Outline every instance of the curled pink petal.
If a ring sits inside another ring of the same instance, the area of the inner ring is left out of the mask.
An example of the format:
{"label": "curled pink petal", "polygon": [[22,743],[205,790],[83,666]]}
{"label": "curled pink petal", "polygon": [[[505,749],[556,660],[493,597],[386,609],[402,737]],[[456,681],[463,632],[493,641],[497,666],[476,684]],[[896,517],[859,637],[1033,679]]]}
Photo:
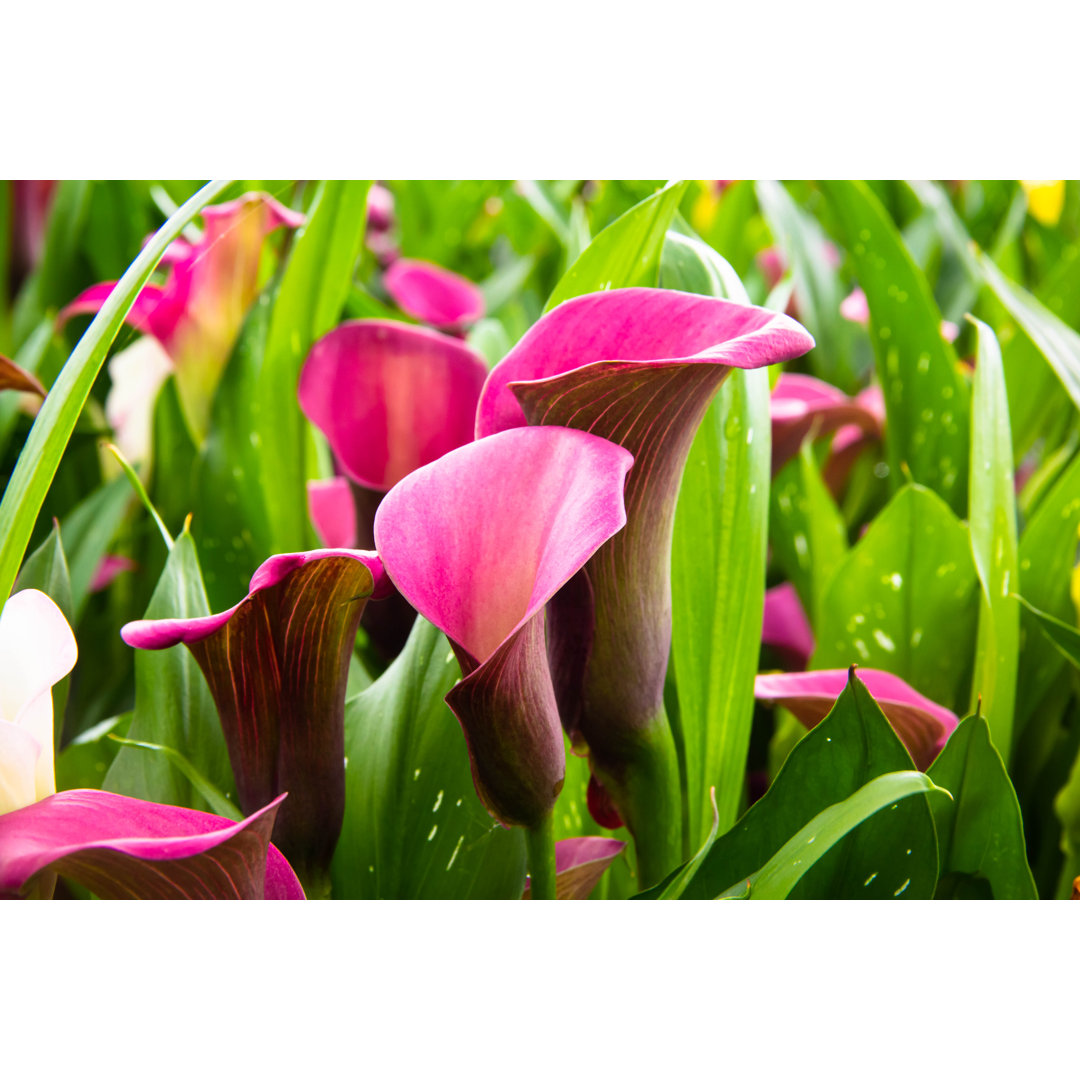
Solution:
{"label": "curled pink petal", "polygon": [[633,456],[610,442],[582,432],[558,428],[520,428],[462,446],[406,477],[386,495],[374,518],[376,544],[392,581],[411,604],[450,637],[465,676],[446,697],[466,733],[477,791],[488,809],[506,824],[535,825],[549,814],[566,772],[563,738],[546,657],[543,610],[548,601],[625,521],[623,489]]}
{"label": "curled pink petal", "polygon": [[37,878],[54,872],[72,878],[103,899],[304,899],[303,890],[287,862],[268,842],[274,819],[284,795],[239,823],[198,811],[157,804],[97,790],[66,791],[0,817],[0,896],[13,898],[30,893]]}
{"label": "curled pink petal", "polygon": [[398,258],[386,272],[383,280],[387,291],[399,307],[409,315],[432,326],[448,329],[457,329],[473,323],[484,314],[485,306],[483,295],[478,287],[463,277],[434,264],[414,259]]}
{"label": "curled pink petal", "polygon": [[[856,674],[876,701],[921,770],[927,769],[959,723],[957,716],[951,711],[920,694],[898,676],[881,670],[858,668]],[[755,698],[787,708],[808,728],[812,728],[826,716],[847,684],[848,672],[844,669],[761,675],[755,680]]]}
{"label": "curled pink petal", "polygon": [[368,228],[377,232],[384,232],[392,227],[394,220],[394,197],[390,190],[380,184],[376,183],[369,189],[367,204],[367,222]]}
{"label": "curled pink petal", "polygon": [[252,577],[249,596],[226,612],[193,619],[144,620],[125,625],[121,637],[135,648],[161,649],[183,642],[189,647],[207,680],[219,714],[237,786],[239,806],[248,813],[287,790],[291,795],[274,824],[274,839],[306,881],[323,885],[344,814],[344,706],[349,662],[364,605],[371,596],[390,587],[375,553],[341,549],[322,549],[317,551],[273,556]]}
{"label": "curled pink petal", "polygon": [[765,595],[762,638],[762,643],[773,648],[782,654],[794,668],[803,669],[815,647],[814,635],[796,590],[792,584],[788,582],[766,591]]}
{"label": "curled pink petal", "polygon": [[357,542],[356,507],[351,488],[347,479],[342,476],[328,479],[308,481],[307,486],[309,513],[317,535],[325,547],[355,548]]}
{"label": "curled pink petal", "polygon": [[[607,869],[626,847],[625,842],[598,836],[586,836],[566,839],[555,843],[556,885],[556,900],[586,900]],[[531,887],[528,883],[522,899],[530,899]]]}
{"label": "curled pink petal", "polygon": [[315,343],[301,371],[298,394],[303,413],[325,434],[343,471],[358,484],[384,492],[415,469],[472,440],[476,405],[488,370],[482,359],[463,343],[435,331],[386,320],[359,320],[345,323]]}

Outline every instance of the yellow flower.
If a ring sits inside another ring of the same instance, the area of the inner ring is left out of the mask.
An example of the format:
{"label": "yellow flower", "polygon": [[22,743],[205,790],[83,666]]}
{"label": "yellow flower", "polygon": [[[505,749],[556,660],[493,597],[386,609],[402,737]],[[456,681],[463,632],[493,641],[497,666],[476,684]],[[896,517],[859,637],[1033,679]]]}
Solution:
{"label": "yellow flower", "polygon": [[1052,226],[1058,223],[1064,206],[1065,196],[1065,180],[1054,181],[1019,181],[1028,197],[1028,209],[1032,216],[1043,225]]}

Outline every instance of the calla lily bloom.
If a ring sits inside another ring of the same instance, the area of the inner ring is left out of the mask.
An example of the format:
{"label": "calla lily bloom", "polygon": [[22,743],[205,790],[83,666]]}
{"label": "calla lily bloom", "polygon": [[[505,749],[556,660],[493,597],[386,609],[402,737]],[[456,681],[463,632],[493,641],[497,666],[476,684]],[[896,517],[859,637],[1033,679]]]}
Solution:
{"label": "calla lily bloom", "polygon": [[464,676],[445,697],[465,732],[477,794],[490,812],[505,824],[537,829],[548,819],[565,777],[564,740],[546,655],[544,608],[550,599],[625,522],[623,489],[632,454],[601,438],[567,428],[515,429],[460,447],[406,477],[388,493],[375,516],[375,542],[392,581],[415,608],[448,636]]}
{"label": "calla lily bloom", "polygon": [[[556,885],[556,900],[583,900],[587,899],[607,869],[622,852],[626,845],[623,841],[597,836],[586,836],[566,839],[555,843]],[[531,883],[527,882],[522,899],[531,899]]]}
{"label": "calla lily bloom", "polygon": [[58,872],[79,882],[103,898],[303,898],[303,891],[285,859],[268,841],[280,798],[239,824],[195,810],[161,805],[94,790],[55,792],[51,687],[73,669],[78,649],[67,621],[53,601],[38,590],[23,590],[9,599],[0,615],[0,898],[51,896]]}
{"label": "calla lily bloom", "polygon": [[89,585],[89,592],[93,593],[105,590],[121,573],[133,571],[138,568],[136,563],[128,557],[120,555],[104,555],[95,570]]}
{"label": "calla lily bloom", "polygon": [[[136,329],[157,339],[174,365],[179,396],[192,430],[199,438],[205,433],[212,397],[244,319],[257,294],[259,265],[264,238],[279,227],[297,228],[305,222],[303,216],[287,209],[266,193],[251,193],[237,200],[203,209],[205,232],[198,244],[175,240],[162,261],[170,269],[164,286],[145,285],[125,320]],[[108,281],[85,290],[60,313],[61,322],[75,315],[98,312],[117,283]]]}
{"label": "calla lily bloom", "polygon": [[681,857],[679,784],[674,742],[663,708],[663,689],[671,638],[670,558],[675,505],[682,472],[695,432],[716,390],[732,368],[755,368],[801,356],[813,346],[813,338],[789,317],[760,308],[669,290],[633,288],[581,296],[557,306],[534,325],[488,377],[477,412],[477,436],[526,424],[571,426],[608,438],[630,450],[637,463],[626,486],[627,527],[589,561],[581,575],[557,597],[549,612],[552,670],[563,720],[575,743],[587,743],[591,765],[635,837],[644,885],[661,878]]}
{"label": "calla lily bloom", "polygon": [[[853,399],[829,383],[807,375],[783,373],[777,382],[770,399],[770,415],[772,431],[772,470],[773,476],[797,453],[803,441],[813,428],[820,435],[840,429],[860,435],[867,434],[880,438],[882,419],[860,396]],[[846,436],[845,446],[854,440]]]}
{"label": "calla lily bloom", "polygon": [[[353,546],[372,547],[374,514],[385,492],[415,469],[472,440],[476,406],[488,370],[482,359],[462,342],[432,330],[384,320],[359,320],[345,323],[315,343],[302,369],[297,393],[303,412],[326,436],[340,467],[352,483],[354,505],[351,527],[343,489],[332,481],[308,490],[313,522],[327,543],[342,544],[351,533]],[[402,649],[415,615],[399,596],[366,610],[363,625],[382,654],[389,660]]]}
{"label": "calla lily bloom", "polygon": [[762,636],[762,644],[775,649],[789,665],[800,670],[804,668],[814,650],[815,642],[813,632],[795,588],[789,581],[765,591]]}
{"label": "calla lily bloom", "polygon": [[349,661],[365,600],[385,594],[387,585],[378,556],[370,552],[340,549],[324,549],[271,557],[254,573],[247,598],[223,613],[188,619],[144,620],[127,624],[121,632],[125,641],[136,648],[163,649],[184,642],[200,664],[217,706],[236,782],[239,805],[248,814],[287,790],[289,797],[277,817],[272,836],[310,889],[325,890],[325,876],[341,827],[344,810],[344,707]]}
{"label": "calla lily bloom", "polygon": [[460,331],[483,316],[485,309],[483,293],[476,285],[459,275],[437,265],[417,259],[397,258],[385,273],[384,282],[387,291],[396,304],[407,314],[429,325],[449,331]]}
{"label": "calla lily bloom", "polygon": [[[957,716],[950,710],[921,695],[895,674],[875,669],[859,668],[857,674],[903,741],[918,768],[925,771],[936,757],[959,722]],[[827,715],[848,682],[848,672],[845,668],[807,672],[758,675],[755,682],[755,697],[764,702],[781,705],[789,710],[810,730]]]}
{"label": "calla lily bloom", "polygon": [[40,260],[44,244],[48,217],[57,182],[53,180],[12,180],[10,184],[12,198],[11,235],[12,296],[20,284]]}
{"label": "calla lily bloom", "polygon": [[337,476],[329,479],[308,481],[307,490],[309,514],[317,536],[324,547],[354,548],[358,546],[357,517],[356,504],[349,481],[344,477]]}

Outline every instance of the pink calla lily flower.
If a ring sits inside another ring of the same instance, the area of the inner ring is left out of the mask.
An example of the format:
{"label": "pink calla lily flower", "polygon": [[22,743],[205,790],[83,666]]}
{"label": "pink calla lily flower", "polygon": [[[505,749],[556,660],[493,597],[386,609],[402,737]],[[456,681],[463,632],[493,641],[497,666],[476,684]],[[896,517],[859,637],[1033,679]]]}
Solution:
{"label": "pink calla lily flower", "polygon": [[183,642],[195,657],[206,678],[219,713],[243,811],[250,814],[287,790],[289,796],[274,824],[273,837],[310,889],[325,890],[326,875],[343,819],[345,791],[344,754],[344,707],[349,659],[366,599],[385,595],[388,585],[377,554],[345,549],[324,549],[271,557],[254,573],[246,599],[223,613],[188,619],[142,620],[125,625],[121,637],[136,648],[161,649]]}
{"label": "pink calla lily flower", "polygon": [[39,262],[43,250],[49,213],[57,184],[56,180],[14,180],[10,182],[11,198],[11,258],[12,276],[11,283],[13,296],[23,280]]}
{"label": "pink calla lily flower", "polygon": [[[566,839],[555,843],[556,900],[583,900],[587,899],[608,868],[626,847],[625,842],[600,836],[586,836]],[[531,899],[531,884],[528,879],[522,899]]]}
{"label": "pink calla lily flower", "polygon": [[[433,330],[385,320],[359,320],[345,323],[315,343],[302,369],[297,393],[303,412],[326,436],[339,465],[351,483],[354,506],[350,517],[344,488],[332,481],[308,488],[313,523],[326,542],[338,544],[350,535],[355,546],[372,547],[374,514],[385,492],[415,469],[472,440],[476,406],[488,370],[482,359],[462,342]],[[384,603],[366,609],[362,624],[383,656],[389,660],[404,647],[415,613],[398,595]]]}
{"label": "pink calla lily flower", "polygon": [[[279,227],[299,228],[304,222],[303,216],[287,209],[266,193],[250,193],[235,201],[208,207],[203,211],[205,234],[197,244],[176,240],[162,261],[170,269],[164,286],[148,284],[142,290],[125,320],[137,330],[158,340],[173,364],[179,397],[193,432],[200,438],[206,431],[212,397],[245,316],[257,296],[259,265],[264,238]],[[78,314],[97,313],[117,283],[108,281],[85,290],[60,313],[61,323]]]}
{"label": "pink calla lily flower", "polygon": [[462,276],[434,264],[417,259],[397,258],[384,274],[384,284],[388,293],[402,311],[424,323],[451,332],[462,330],[483,316],[485,309],[483,293],[477,286]]}
{"label": "pink calla lily flower", "polygon": [[324,547],[339,548],[355,548],[359,545],[357,523],[357,509],[352,488],[347,478],[339,476],[328,479],[307,481],[307,492],[309,513],[317,536]]}
{"label": "pink calla lily flower", "polygon": [[[559,305],[533,326],[488,377],[477,412],[477,436],[528,424],[571,426],[611,439],[633,453],[636,463],[626,489],[627,527],[587,563],[582,574],[556,598],[549,611],[552,669],[563,721],[575,742],[587,744],[592,767],[636,839],[644,882],[659,880],[680,857],[677,763],[674,742],[663,708],[663,689],[671,638],[670,560],[675,503],[683,469],[695,432],[716,390],[732,368],[751,369],[801,356],[813,346],[813,338],[790,318],[764,309],[670,290],[631,288],[582,296]],[[648,843],[655,858],[642,849],[642,835],[654,828],[664,833]]]}
{"label": "pink calla lily flower", "polygon": [[95,570],[89,585],[89,592],[94,593],[105,590],[121,573],[134,571],[138,568],[136,563],[128,557],[120,555],[105,555],[101,560]]}
{"label": "pink calla lily flower", "polygon": [[374,519],[376,545],[392,581],[413,606],[448,636],[464,675],[445,699],[461,723],[468,745],[477,793],[490,812],[505,824],[535,828],[547,819],[566,775],[563,735],[546,655],[544,608],[550,599],[625,522],[623,489],[632,454],[599,437],[563,428],[521,428],[462,446],[405,477],[386,495]]}
{"label": "pink calla lily flower", "polygon": [[793,668],[801,670],[805,667],[815,647],[814,635],[796,590],[790,581],[765,591],[762,636],[762,644],[773,648]]}
{"label": "pink calla lily flower", "polygon": [[[895,674],[875,669],[859,668],[857,674],[903,741],[918,768],[924,771],[930,766],[959,722],[958,717],[950,710],[921,695]],[[755,682],[755,696],[758,700],[787,707],[806,728],[812,728],[828,714],[848,682],[848,672],[845,668],[806,672],[758,675]]]}
{"label": "pink calla lily flower", "polygon": [[853,399],[828,383],[807,375],[784,373],[779,378],[770,399],[770,415],[772,430],[772,470],[773,476],[797,453],[803,441],[812,429],[821,435],[834,431],[843,432],[842,446],[847,446],[865,434],[880,439],[884,416],[873,407],[874,400],[880,400],[880,391],[875,389],[877,399],[864,398],[865,391]]}
{"label": "pink calla lily flower", "polygon": [[96,790],[75,790],[54,794],[52,686],[71,671],[77,658],[77,646],[70,628],[55,602],[37,590],[23,590],[10,598],[0,613],[0,898],[51,897],[57,873],[74,879],[103,898],[263,898],[304,899],[303,890],[285,859],[268,841],[280,798],[239,823],[193,810],[157,804]]}

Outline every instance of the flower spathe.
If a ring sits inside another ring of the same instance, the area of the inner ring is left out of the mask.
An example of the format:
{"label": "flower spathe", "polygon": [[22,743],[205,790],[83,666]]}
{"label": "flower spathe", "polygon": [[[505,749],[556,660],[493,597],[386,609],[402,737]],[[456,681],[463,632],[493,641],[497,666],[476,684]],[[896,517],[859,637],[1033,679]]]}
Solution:
{"label": "flower spathe", "polygon": [[343,549],[322,549],[310,552],[273,556],[253,574],[248,596],[228,611],[198,618],[137,621],[122,629],[123,640],[136,648],[161,649],[183,642],[195,657],[206,678],[217,707],[237,785],[239,807],[248,814],[286,792],[290,793],[275,822],[273,838],[306,882],[324,886],[324,876],[339,833],[344,811],[344,705],[349,659],[366,599],[385,595],[388,583],[375,553]]}
{"label": "flower spathe", "polygon": [[[125,318],[129,325],[159,341],[174,365],[180,400],[193,431],[200,438],[206,430],[212,396],[245,317],[257,295],[260,261],[264,237],[280,227],[299,228],[306,220],[265,193],[258,192],[202,210],[205,232],[197,244],[178,239],[169,247],[162,262],[169,270],[165,285],[145,285]],[[117,283],[108,281],[85,290],[60,312],[61,322],[77,314],[95,314],[103,305]]]}
{"label": "flower spathe", "polygon": [[374,519],[375,542],[392,582],[418,611],[448,635],[464,676],[446,697],[460,721],[468,744],[475,785],[482,801],[501,822],[533,828],[548,817],[565,775],[563,736],[545,650],[544,609],[549,600],[626,521],[622,493],[633,455],[608,441],[573,429],[511,429],[463,446],[405,477],[386,495]]}
{"label": "flower spathe", "polygon": [[[582,575],[557,597],[549,612],[552,668],[563,720],[574,741],[587,743],[593,768],[641,846],[639,834],[664,815],[665,851],[648,873],[655,881],[665,873],[678,844],[678,782],[674,743],[663,709],[663,688],[671,637],[670,557],[675,505],[682,472],[695,432],[717,388],[732,368],[750,369],[797,357],[812,348],[813,338],[790,318],[764,309],[670,290],[632,288],[577,297],[556,307],[531,328],[489,376],[477,411],[478,436],[526,424],[571,426],[607,438],[631,451],[636,462],[626,488],[627,526],[587,564]],[[656,811],[658,784],[671,793],[667,810]],[[647,769],[657,774],[646,781],[651,793],[630,791]]]}
{"label": "flower spathe", "polygon": [[52,687],[71,671],[77,659],[77,643],[60,609],[46,594],[32,588],[13,594],[0,613],[0,816],[33,803],[55,792]]}
{"label": "flower spathe", "polygon": [[483,316],[485,309],[484,296],[480,289],[466,278],[435,264],[417,259],[397,258],[384,275],[384,285],[395,303],[408,315],[432,326],[449,331],[460,331]]}
{"label": "flower spathe", "polygon": [[[927,769],[960,722],[952,711],[921,695],[897,675],[876,669],[858,668],[856,674],[876,701],[920,769]],[[847,684],[849,675],[846,668],[803,672],[758,675],[755,681],[755,696],[758,700],[787,707],[806,728],[812,728],[826,716]]]}
{"label": "flower spathe", "polygon": [[50,897],[58,873],[74,879],[104,898],[261,898],[304,899],[303,890],[287,861],[268,841],[280,798],[239,823],[185,808],[167,806],[96,790],[55,791],[51,687],[74,667],[78,649],[70,628],[55,602],[38,590],[24,590],[10,598],[0,613],[0,898]]}
{"label": "flower spathe", "polygon": [[795,587],[789,581],[765,591],[762,632],[762,644],[774,648],[790,666],[800,670],[804,668],[815,647],[814,635]]}

